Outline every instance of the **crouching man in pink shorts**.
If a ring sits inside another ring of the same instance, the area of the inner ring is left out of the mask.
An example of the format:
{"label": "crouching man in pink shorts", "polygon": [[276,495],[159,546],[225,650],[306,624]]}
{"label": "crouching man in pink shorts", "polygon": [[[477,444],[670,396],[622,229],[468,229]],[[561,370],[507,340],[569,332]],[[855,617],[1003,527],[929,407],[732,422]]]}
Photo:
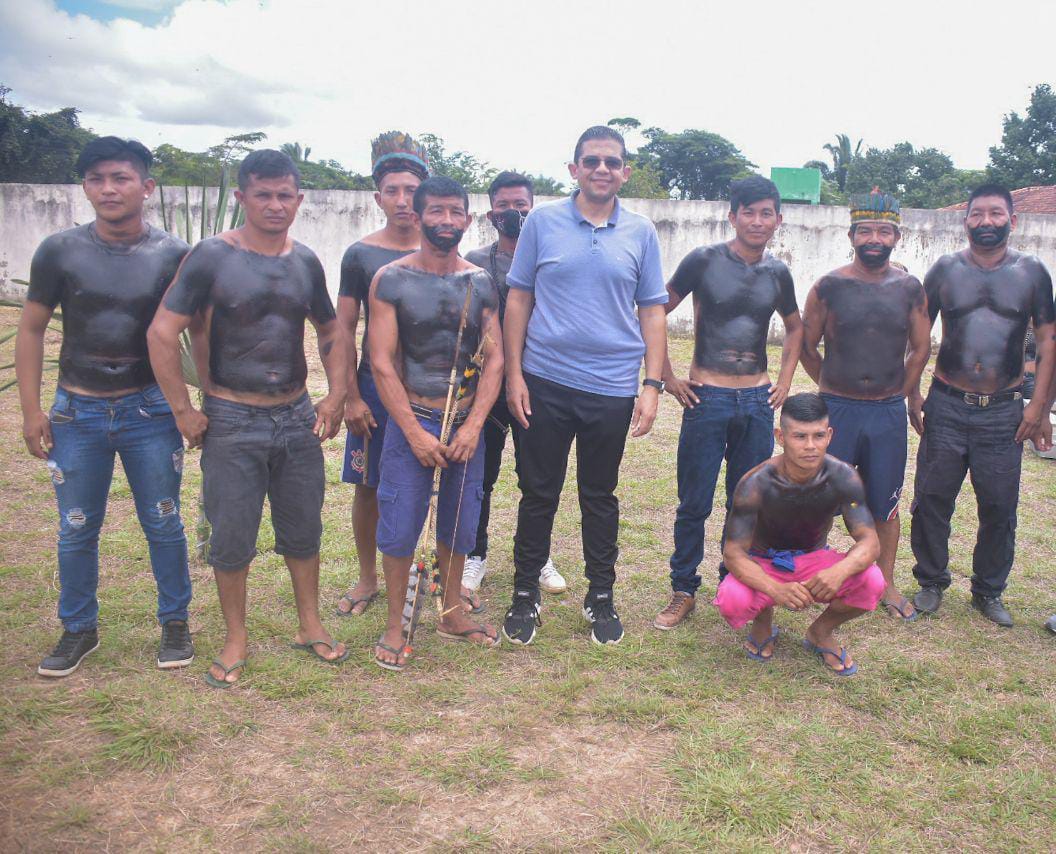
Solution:
{"label": "crouching man in pink shorts", "polygon": [[[821,602],[828,605],[807,630],[804,646],[839,676],[852,676],[858,668],[833,634],[841,624],[875,609],[887,585],[875,561],[879,554],[879,544],[872,517],[866,505],[863,483],[853,468],[825,453],[832,437],[826,404],[818,394],[804,392],[786,399],[775,436],[785,452],[750,470],[738,484],[727,523],[723,557],[730,574],[720,583],[714,603],[734,630],[752,622],[744,649],[753,660],[766,661],[772,657],[779,631],[772,625],[774,604],[800,611]],[[826,542],[835,514],[841,514],[855,544],[846,554],[829,549]]]}

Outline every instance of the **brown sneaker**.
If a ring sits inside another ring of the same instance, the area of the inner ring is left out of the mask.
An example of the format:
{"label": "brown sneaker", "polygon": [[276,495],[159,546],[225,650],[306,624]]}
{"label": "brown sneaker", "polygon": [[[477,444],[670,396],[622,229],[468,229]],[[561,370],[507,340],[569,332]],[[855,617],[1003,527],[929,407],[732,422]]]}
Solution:
{"label": "brown sneaker", "polygon": [[683,622],[695,608],[695,597],[685,592],[677,591],[672,594],[670,602],[657,616],[653,623],[653,627],[663,630],[673,629]]}

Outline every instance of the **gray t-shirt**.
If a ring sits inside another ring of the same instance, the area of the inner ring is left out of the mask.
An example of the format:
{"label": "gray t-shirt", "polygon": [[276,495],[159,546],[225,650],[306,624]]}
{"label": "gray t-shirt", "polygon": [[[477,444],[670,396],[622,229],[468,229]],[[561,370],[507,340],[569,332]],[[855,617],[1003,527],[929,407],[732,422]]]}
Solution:
{"label": "gray t-shirt", "polygon": [[499,249],[498,240],[490,245],[467,252],[464,259],[488,272],[497,289],[499,298],[499,316],[500,326],[503,321],[509,287],[506,278],[513,261],[513,255],[505,253]]}

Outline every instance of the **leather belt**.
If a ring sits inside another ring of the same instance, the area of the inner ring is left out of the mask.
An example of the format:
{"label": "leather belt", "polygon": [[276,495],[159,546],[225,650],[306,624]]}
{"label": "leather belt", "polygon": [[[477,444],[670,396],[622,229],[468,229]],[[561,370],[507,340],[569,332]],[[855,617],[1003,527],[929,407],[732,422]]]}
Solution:
{"label": "leather belt", "polygon": [[[444,413],[440,410],[425,406],[412,401],[410,406],[415,415],[435,421],[440,422]],[[453,427],[459,426],[467,420],[471,409],[467,408],[458,411],[454,414],[452,422]]]}
{"label": "leather belt", "polygon": [[1022,386],[990,394],[980,394],[963,391],[953,387],[936,377],[933,381],[931,387],[947,395],[960,399],[968,405],[984,408],[1003,401],[1023,399]]}

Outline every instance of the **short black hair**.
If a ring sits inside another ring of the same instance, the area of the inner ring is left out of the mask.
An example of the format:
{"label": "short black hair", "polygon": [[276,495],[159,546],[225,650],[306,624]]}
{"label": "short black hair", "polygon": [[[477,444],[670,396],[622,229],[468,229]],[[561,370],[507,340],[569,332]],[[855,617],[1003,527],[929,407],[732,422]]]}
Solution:
{"label": "short black hair", "polygon": [[413,210],[420,217],[424,211],[427,196],[438,198],[447,198],[460,197],[468,213],[469,204],[468,195],[463,186],[448,176],[433,176],[422,182],[415,191],[413,198]]}
{"label": "short black hair", "polygon": [[268,179],[282,178],[288,176],[292,176],[297,189],[300,189],[300,172],[291,157],[283,152],[273,149],[261,149],[252,152],[246,156],[239,167],[237,179],[240,190],[245,191],[249,184],[252,177]]}
{"label": "short black hair", "polygon": [[743,206],[747,206],[766,199],[773,200],[776,212],[780,212],[781,200],[780,193],[775,183],[769,179],[761,176],[752,176],[732,181],[729,186],[730,209],[734,214]]}
{"label": "short black hair", "polygon": [[621,156],[625,162],[627,159],[627,152],[625,142],[623,136],[612,127],[605,125],[597,125],[589,128],[582,133],[578,139],[574,151],[574,162],[578,164],[584,143],[591,140],[598,140],[605,139],[614,141],[619,143],[621,147]]}
{"label": "short black hair", "polygon": [[1008,211],[1010,215],[1014,212],[1013,198],[1010,192],[1005,186],[995,183],[986,183],[976,188],[970,193],[967,204],[966,213],[971,209],[972,204],[977,198],[994,196],[1001,197],[1006,203]]}
{"label": "short black hair", "polygon": [[825,400],[816,392],[804,392],[789,396],[785,401],[781,410],[781,422],[792,420],[803,423],[814,423],[828,418],[829,412]]}
{"label": "short black hair", "polygon": [[88,143],[81,152],[75,166],[77,174],[83,179],[89,170],[99,162],[108,161],[129,162],[144,180],[149,177],[149,169],[153,162],[153,157],[149,149],[141,143],[132,139],[124,139],[114,136],[103,136],[95,139]]}
{"label": "short black hair", "polygon": [[496,193],[501,189],[515,187],[526,187],[534,200],[534,187],[531,179],[524,175],[513,171],[503,171],[496,176],[489,186],[488,191],[489,199],[493,204]]}

